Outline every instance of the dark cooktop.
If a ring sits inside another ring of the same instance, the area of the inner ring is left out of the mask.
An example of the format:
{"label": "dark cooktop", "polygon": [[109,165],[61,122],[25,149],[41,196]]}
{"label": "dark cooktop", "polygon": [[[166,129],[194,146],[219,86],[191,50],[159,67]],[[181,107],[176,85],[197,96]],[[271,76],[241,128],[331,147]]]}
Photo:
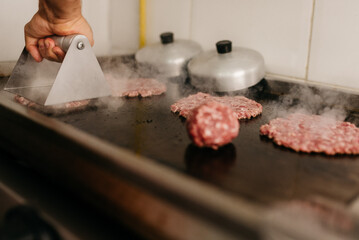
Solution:
{"label": "dark cooktop", "polygon": [[[359,125],[359,95],[338,90],[299,83],[263,79],[259,84],[246,90],[229,93],[231,95],[242,95],[255,100],[263,105],[263,113],[258,117],[248,120],[240,120],[240,134],[229,144],[217,150],[196,147],[190,142],[185,126],[185,119],[170,111],[171,104],[182,98],[200,91],[191,86],[187,79],[159,79],[167,84],[167,92],[163,95],[146,98],[104,98],[94,101],[95,106],[85,111],[62,115],[50,115],[50,120],[12,102],[5,102],[6,98],[14,98],[2,92],[1,96],[4,102],[0,107],[0,120],[4,126],[0,136],[1,148],[10,152],[24,156],[33,168],[64,185],[111,216],[119,217],[134,228],[146,226],[145,232],[152,232],[157,226],[159,234],[178,233],[177,237],[182,235],[173,229],[163,233],[166,226],[158,222],[154,215],[162,219],[164,212],[169,220],[179,215],[170,215],[178,209],[185,209],[180,213],[190,215],[186,220],[191,220],[195,216],[205,222],[236,233],[244,231],[237,227],[248,221],[248,229],[252,229],[251,222],[255,221],[241,210],[232,215],[232,209],[213,207],[212,201],[202,206],[208,199],[202,199],[197,196],[224,196],[219,203],[226,203],[230,208],[233,195],[236,200],[245,199],[262,209],[280,202],[295,200],[310,200],[318,197],[347,207],[357,198],[359,191],[359,156],[344,155],[330,156],[319,154],[300,153],[275,145],[271,140],[259,135],[259,127],[274,118],[284,116],[290,113],[303,110],[312,114],[325,114]],[[166,166],[170,184],[162,184],[163,178],[154,178],[149,172],[158,169],[152,166]],[[116,69],[118,77],[131,76],[128,71],[133,67],[113,66],[109,65],[104,71]],[[148,167],[148,172],[141,168],[139,172],[133,171],[132,165],[127,165],[127,161],[137,161],[136,156],[144,156],[138,161]],[[143,208],[142,201],[150,199],[158,206],[163,205],[162,211],[151,211],[153,207]],[[138,206],[152,217],[148,219],[138,213]],[[92,142],[87,146],[83,132],[89,134]],[[136,155],[128,156],[118,149],[126,149]],[[199,182],[205,184],[192,188],[186,184]],[[112,150],[108,157],[103,154],[103,149]],[[93,136],[97,137],[97,142],[100,146],[96,149]],[[131,197],[133,193],[138,201],[136,205]],[[242,202],[233,208],[245,208]],[[176,185],[173,179],[180,179],[181,184]],[[174,205],[173,209],[168,210],[168,203]],[[1,79],[0,85],[5,83],[7,79]],[[116,158],[114,153],[123,154]],[[125,65],[132,65],[130,59]],[[172,172],[179,172],[180,178]],[[257,210],[252,209],[255,216]],[[186,228],[191,230],[192,224]],[[72,129],[69,125],[80,130]],[[190,188],[188,192],[183,191]]]}
{"label": "dark cooktop", "polygon": [[358,96],[343,92],[272,80],[263,80],[258,84],[248,90],[231,93],[237,95],[244,95],[257,101],[263,105],[263,114],[250,120],[241,120],[239,136],[231,143],[221,148],[217,151],[192,145],[185,128],[185,120],[170,111],[170,106],[177,100],[199,91],[193,88],[187,83],[183,83],[178,80],[172,81],[164,80],[167,84],[168,90],[164,95],[145,98],[124,98],[108,99],[111,105],[105,106],[101,105],[97,109],[68,115],[54,117],[57,119],[114,144],[155,161],[233,194],[255,201],[266,204],[284,200],[303,199],[319,196],[345,204],[349,203],[359,192],[359,156],[350,156],[346,155],[332,156],[321,154],[299,153],[276,145],[270,140],[259,135],[259,127],[272,119],[302,109],[314,114],[330,113],[338,115],[338,118],[358,124],[359,120],[355,104]]}

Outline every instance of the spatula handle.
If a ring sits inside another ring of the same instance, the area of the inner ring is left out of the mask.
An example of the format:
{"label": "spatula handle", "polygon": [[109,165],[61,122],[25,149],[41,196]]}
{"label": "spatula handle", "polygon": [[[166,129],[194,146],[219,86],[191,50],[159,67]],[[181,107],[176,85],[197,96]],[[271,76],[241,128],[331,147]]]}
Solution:
{"label": "spatula handle", "polygon": [[73,39],[78,35],[76,34],[72,35],[64,36],[51,36],[49,37],[55,41],[55,45],[59,47],[64,51],[67,52],[71,44]]}

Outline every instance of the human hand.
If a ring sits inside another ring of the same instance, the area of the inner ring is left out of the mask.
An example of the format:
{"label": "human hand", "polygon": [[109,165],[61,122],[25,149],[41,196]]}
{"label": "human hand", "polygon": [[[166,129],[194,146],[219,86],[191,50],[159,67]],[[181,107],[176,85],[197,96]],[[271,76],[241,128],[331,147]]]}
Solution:
{"label": "human hand", "polygon": [[40,9],[33,17],[30,22],[25,25],[25,42],[26,48],[31,55],[37,62],[41,62],[43,58],[54,61],[62,62],[65,56],[65,52],[59,47],[55,45],[54,39],[49,38],[49,36],[54,35],[64,36],[74,34],[80,34],[85,35],[88,39],[92,47],[94,43],[92,29],[86,20],[81,14],[81,13],[76,16],[70,16],[72,17],[67,19],[55,18],[49,18],[48,14],[44,14]]}

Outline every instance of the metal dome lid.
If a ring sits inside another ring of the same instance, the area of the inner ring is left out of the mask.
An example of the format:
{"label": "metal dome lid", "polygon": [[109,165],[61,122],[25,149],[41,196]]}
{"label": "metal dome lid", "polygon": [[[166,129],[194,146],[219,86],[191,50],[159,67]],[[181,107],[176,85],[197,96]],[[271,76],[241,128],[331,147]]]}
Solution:
{"label": "metal dome lid", "polygon": [[185,74],[186,67],[190,59],[201,52],[202,50],[201,46],[197,43],[190,40],[174,39],[174,35],[171,31],[160,34],[161,42],[150,45],[143,48],[137,51],[135,55],[135,58],[137,62],[144,65],[148,65],[151,67],[155,67],[159,74],[169,77],[176,77]]}
{"label": "metal dome lid", "polygon": [[254,50],[240,47],[234,47],[232,50],[232,42],[227,40],[216,42],[217,51],[213,50],[201,53],[190,61],[188,65],[188,69],[190,77],[190,81],[192,85],[198,88],[212,91],[223,92],[235,91],[247,88],[256,84],[265,76],[264,60],[261,54]]}

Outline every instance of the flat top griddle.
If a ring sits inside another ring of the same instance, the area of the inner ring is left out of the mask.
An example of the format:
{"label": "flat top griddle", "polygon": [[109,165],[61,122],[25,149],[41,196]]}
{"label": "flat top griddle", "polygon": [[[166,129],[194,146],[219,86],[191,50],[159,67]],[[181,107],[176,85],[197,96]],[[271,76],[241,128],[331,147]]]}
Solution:
{"label": "flat top griddle", "polygon": [[[191,144],[185,126],[185,119],[170,111],[170,106],[177,100],[199,91],[188,84],[178,83],[167,81],[168,90],[166,94],[147,98],[119,98],[115,100],[123,105],[117,109],[101,106],[94,110],[56,117],[57,119],[114,144],[130,150],[139,155],[143,156],[219,188],[224,191],[261,203],[268,204],[286,200],[303,199],[319,196],[342,203],[347,204],[357,196],[359,191],[359,156],[350,156],[346,155],[332,156],[321,154],[314,154],[300,153],[276,145],[270,140],[259,135],[259,127],[268,122],[276,116],[275,112],[287,112],[288,104],[278,104],[291,88],[300,86],[294,83],[262,80],[257,86],[251,88],[247,91],[237,92],[231,94],[244,95],[257,101],[263,105],[263,114],[250,120],[241,120],[239,136],[231,143],[221,148],[217,151],[205,148],[199,148]],[[347,115],[346,120],[359,124],[354,109],[346,109]],[[301,101],[294,99],[289,105],[295,107]],[[346,99],[352,95],[342,94]],[[341,108],[347,107],[343,105],[334,107]]]}
{"label": "flat top griddle", "polygon": [[[161,236],[184,238],[183,232],[209,234],[215,233],[234,234],[235,238],[246,235],[250,239],[258,235],[251,230],[262,224],[262,214],[274,205],[292,200],[310,200],[317,197],[346,206],[356,201],[359,190],[359,156],[313,154],[299,153],[276,145],[270,140],[259,135],[259,127],[272,119],[300,106],[320,115],[325,109],[338,109],[345,115],[345,119],[359,126],[359,95],[311,86],[304,86],[297,83],[263,79],[259,84],[247,90],[230,93],[236,95],[242,95],[255,100],[263,105],[263,114],[250,120],[241,120],[239,136],[231,143],[217,150],[195,147],[187,135],[184,119],[170,111],[170,105],[179,99],[199,91],[182,79],[159,79],[167,84],[168,89],[165,94],[148,98],[104,98],[94,102],[97,107],[65,115],[51,115],[51,119],[12,102],[14,96],[1,93],[0,118],[4,130],[0,136],[1,148],[20,156],[25,156],[27,162],[37,170],[63,184],[94,205],[143,233],[157,234]],[[294,222],[298,234],[304,233]],[[187,223],[179,232],[178,224]],[[4,85],[7,79],[1,79],[0,85]],[[105,105],[106,101],[115,105]],[[127,154],[127,150],[136,154]]]}

